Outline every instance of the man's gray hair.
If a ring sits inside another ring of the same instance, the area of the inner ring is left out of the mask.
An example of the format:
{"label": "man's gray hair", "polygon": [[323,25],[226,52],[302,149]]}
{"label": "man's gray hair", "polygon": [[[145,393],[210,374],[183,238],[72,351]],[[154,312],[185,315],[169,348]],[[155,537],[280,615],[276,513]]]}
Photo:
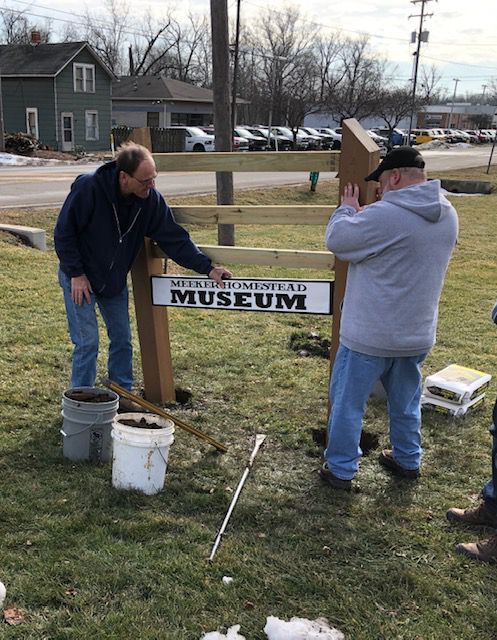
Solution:
{"label": "man's gray hair", "polygon": [[398,169],[402,174],[411,179],[426,179],[427,176],[425,168],[411,167],[400,167]]}
{"label": "man's gray hair", "polygon": [[119,147],[116,157],[117,171],[122,171],[132,176],[142,161],[153,156],[146,147],[133,142],[127,142]]}

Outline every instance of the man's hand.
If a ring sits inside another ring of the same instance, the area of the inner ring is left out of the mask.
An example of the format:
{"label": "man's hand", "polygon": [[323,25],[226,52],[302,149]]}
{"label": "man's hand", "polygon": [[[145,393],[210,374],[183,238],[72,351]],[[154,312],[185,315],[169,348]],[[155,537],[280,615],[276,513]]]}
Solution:
{"label": "man's hand", "polygon": [[85,299],[89,304],[91,301],[91,295],[92,291],[90,283],[85,274],[77,277],[71,277],[71,298],[75,304],[82,305]]}
{"label": "man's hand", "polygon": [[218,284],[217,285],[221,288],[224,288],[224,284],[223,280],[231,278],[233,274],[229,271],[221,267],[215,267],[209,272],[208,277]]}
{"label": "man's hand", "polygon": [[349,183],[345,186],[343,195],[341,199],[341,204],[343,205],[350,206],[357,211],[361,210],[361,207],[359,203],[359,187],[357,184],[351,185],[353,184]]}

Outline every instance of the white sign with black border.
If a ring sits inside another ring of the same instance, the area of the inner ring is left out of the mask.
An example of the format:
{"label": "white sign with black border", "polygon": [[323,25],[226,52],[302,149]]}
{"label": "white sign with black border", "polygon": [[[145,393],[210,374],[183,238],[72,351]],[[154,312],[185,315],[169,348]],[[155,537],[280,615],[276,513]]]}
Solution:
{"label": "white sign with black border", "polygon": [[300,280],[252,278],[232,278],[224,281],[225,287],[221,288],[209,278],[200,276],[166,275],[152,275],[151,279],[152,301],[154,306],[187,307],[226,310],[315,314],[332,315],[334,281],[324,280]]}

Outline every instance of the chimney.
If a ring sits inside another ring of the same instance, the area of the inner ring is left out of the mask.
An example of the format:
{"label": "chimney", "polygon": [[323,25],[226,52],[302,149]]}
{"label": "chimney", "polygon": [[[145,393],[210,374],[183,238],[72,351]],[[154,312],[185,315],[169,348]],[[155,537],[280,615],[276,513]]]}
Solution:
{"label": "chimney", "polygon": [[38,31],[32,31],[31,34],[31,39],[30,43],[32,46],[36,46],[41,43],[41,33]]}

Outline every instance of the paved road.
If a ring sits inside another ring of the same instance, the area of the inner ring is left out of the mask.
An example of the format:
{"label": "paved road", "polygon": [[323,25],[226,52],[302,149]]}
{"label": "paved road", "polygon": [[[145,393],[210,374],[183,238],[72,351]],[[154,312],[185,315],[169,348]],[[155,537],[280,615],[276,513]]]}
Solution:
{"label": "paved road", "polygon": [[[77,175],[95,170],[98,165],[94,164],[40,167],[16,167],[4,166],[0,167],[0,209],[48,206],[60,206],[68,193],[71,183]],[[487,165],[490,152],[490,148],[486,146],[477,148],[437,151],[423,151],[429,172],[444,170]],[[166,197],[193,194],[210,193],[215,191],[215,174],[211,173],[185,173],[159,174],[158,187]],[[283,173],[237,173],[234,177],[235,189],[292,184],[302,184],[308,181],[309,174],[304,172]],[[321,173],[320,180],[333,177],[335,173]],[[497,165],[497,154],[495,152],[492,165]]]}

